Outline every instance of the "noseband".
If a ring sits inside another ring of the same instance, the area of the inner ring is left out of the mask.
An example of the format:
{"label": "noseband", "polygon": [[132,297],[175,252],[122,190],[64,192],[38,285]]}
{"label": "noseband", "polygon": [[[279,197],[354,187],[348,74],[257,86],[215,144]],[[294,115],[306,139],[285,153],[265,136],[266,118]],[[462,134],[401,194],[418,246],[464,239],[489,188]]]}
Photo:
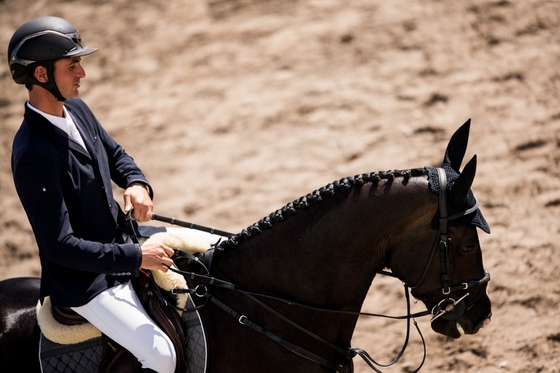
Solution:
{"label": "noseband", "polygon": [[441,280],[442,286],[441,291],[444,297],[431,311],[432,317],[431,322],[441,317],[447,320],[455,320],[461,317],[468,308],[477,300],[481,293],[466,305],[465,300],[471,293],[467,293],[456,300],[450,296],[454,291],[465,290],[490,282],[490,276],[489,272],[485,270],[485,274],[482,279],[469,281],[454,285],[451,285],[451,281],[453,272],[452,257],[452,245],[451,240],[448,236],[448,222],[462,217],[475,212],[478,208],[479,204],[475,197],[475,205],[464,211],[448,216],[447,203],[447,177],[444,169],[438,167],[439,187],[439,229],[437,238],[433,245],[429,260],[419,281],[413,286],[409,286],[412,295],[419,300],[426,300],[429,296],[437,295],[439,291],[421,295],[414,290],[423,282],[427,274],[437,248],[439,249],[441,268]]}

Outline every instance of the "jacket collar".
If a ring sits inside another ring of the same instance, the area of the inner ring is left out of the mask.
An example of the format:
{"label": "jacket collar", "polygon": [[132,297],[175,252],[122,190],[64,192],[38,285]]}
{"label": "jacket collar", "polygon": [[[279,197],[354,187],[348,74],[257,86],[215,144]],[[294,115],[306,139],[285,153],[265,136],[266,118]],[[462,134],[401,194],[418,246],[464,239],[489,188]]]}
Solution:
{"label": "jacket collar", "polygon": [[[84,155],[91,158],[87,151],[78,144],[73,141],[70,141],[66,132],[57,127],[42,115],[29,107],[28,106],[26,101],[25,106],[24,119],[27,125],[43,133],[47,138]],[[82,136],[87,145],[90,145],[89,140],[86,135],[82,132]],[[91,145],[88,150],[91,152]],[[83,125],[80,121],[79,123]]]}

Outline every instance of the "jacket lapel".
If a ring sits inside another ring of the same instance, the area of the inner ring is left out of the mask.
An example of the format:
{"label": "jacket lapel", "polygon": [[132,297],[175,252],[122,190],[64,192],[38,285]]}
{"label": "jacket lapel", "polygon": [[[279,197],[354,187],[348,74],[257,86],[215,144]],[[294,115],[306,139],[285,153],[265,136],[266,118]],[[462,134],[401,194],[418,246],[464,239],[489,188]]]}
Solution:
{"label": "jacket lapel", "polygon": [[[87,150],[86,152],[81,145],[73,141],[70,141],[71,146],[70,147],[74,150],[78,151],[85,155],[97,163],[95,155],[96,154],[95,150],[94,141],[92,141],[92,137],[85,129],[84,125],[76,116],[72,115],[69,109],[67,109],[73,120],[86,146]],[[96,139],[95,135],[93,140],[97,140]]]}
{"label": "jacket lapel", "polygon": [[[25,112],[24,116],[30,120],[26,121],[31,127],[35,127],[45,134],[46,137],[53,141],[71,149],[73,151],[78,152],[91,159],[94,159],[89,155],[93,153],[89,146],[87,152],[81,145],[70,139],[67,133],[51,123],[51,122],[41,115],[25,105]],[[85,143],[88,136],[83,133],[86,132],[79,129]],[[89,150],[90,154],[87,154]]]}

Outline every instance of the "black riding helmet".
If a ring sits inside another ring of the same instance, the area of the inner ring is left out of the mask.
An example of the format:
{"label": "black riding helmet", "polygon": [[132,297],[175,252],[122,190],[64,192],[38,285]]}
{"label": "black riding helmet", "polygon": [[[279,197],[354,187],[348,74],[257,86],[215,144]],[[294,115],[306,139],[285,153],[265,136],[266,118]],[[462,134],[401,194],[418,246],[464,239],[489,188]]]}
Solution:
{"label": "black riding helmet", "polygon": [[[13,80],[19,84],[35,84],[43,87],[50,92],[60,101],[67,100],[60,93],[54,80],[53,69],[53,62],[59,59],[89,55],[98,49],[86,47],[82,42],[80,35],[75,27],[67,21],[57,17],[49,16],[34,19],[27,22],[18,28],[11,38],[8,48],[8,63]],[[33,76],[34,71],[37,66],[43,66],[47,69],[48,83],[42,83],[36,80]]]}

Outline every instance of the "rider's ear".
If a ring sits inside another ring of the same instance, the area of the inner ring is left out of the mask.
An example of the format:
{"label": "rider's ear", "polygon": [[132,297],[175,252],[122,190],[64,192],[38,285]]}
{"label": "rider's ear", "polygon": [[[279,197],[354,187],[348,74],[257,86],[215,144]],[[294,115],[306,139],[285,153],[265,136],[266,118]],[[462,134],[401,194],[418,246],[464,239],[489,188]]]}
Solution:
{"label": "rider's ear", "polygon": [[450,140],[447,147],[442,165],[444,166],[447,165],[451,166],[455,171],[459,173],[460,167],[467,148],[471,120],[469,118],[453,135]]}
{"label": "rider's ear", "polygon": [[33,77],[38,81],[42,83],[47,83],[48,81],[48,76],[46,67],[41,65],[37,65],[33,73]]}
{"label": "rider's ear", "polygon": [[468,193],[471,188],[476,172],[477,161],[477,157],[475,154],[470,161],[466,165],[461,173],[458,177],[454,182],[451,188],[450,193],[450,201],[455,205],[461,205],[467,196]]}

